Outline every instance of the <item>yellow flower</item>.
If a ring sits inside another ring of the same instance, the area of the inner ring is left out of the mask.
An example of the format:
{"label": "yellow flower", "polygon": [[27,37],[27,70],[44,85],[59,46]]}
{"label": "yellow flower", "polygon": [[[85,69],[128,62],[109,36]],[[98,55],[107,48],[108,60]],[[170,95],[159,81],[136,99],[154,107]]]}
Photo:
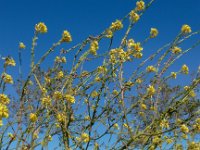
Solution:
{"label": "yellow flower", "polygon": [[115,31],[118,30],[122,29],[123,27],[123,25],[121,21],[120,20],[116,20],[116,21],[112,23],[110,29]]}
{"label": "yellow flower", "polygon": [[133,9],[130,13],[130,20],[133,22],[137,22],[140,18],[140,17]]}
{"label": "yellow flower", "polygon": [[42,22],[39,22],[39,23],[35,25],[35,30],[39,33],[46,33],[48,29],[47,30],[47,26]]}
{"label": "yellow flower", "polygon": [[60,79],[64,77],[64,75],[63,71],[60,71],[58,72],[56,77],[58,78],[56,79]]}
{"label": "yellow flower", "polygon": [[172,47],[172,53],[177,54],[181,52],[182,51],[180,47],[176,47],[176,45],[173,49]]}
{"label": "yellow flower", "polygon": [[136,10],[139,11],[146,9],[145,8],[145,2],[141,0],[139,1],[137,1],[136,4]]}
{"label": "yellow flower", "polygon": [[112,38],[113,37],[113,33],[111,29],[107,29],[109,30],[106,30],[106,35],[104,35],[108,38]]}
{"label": "yellow flower", "polygon": [[189,131],[188,127],[184,124],[183,125],[182,124],[180,128],[181,132],[186,133],[190,132]]}
{"label": "yellow flower", "polygon": [[31,122],[36,122],[37,120],[37,115],[33,113],[30,113],[29,118]]}
{"label": "yellow flower", "polygon": [[3,105],[9,104],[10,100],[7,96],[8,95],[3,94],[0,94],[0,103],[5,104]]}
{"label": "yellow flower", "polygon": [[25,49],[26,47],[24,43],[22,42],[20,42],[19,45],[19,49]]}
{"label": "yellow flower", "polygon": [[177,75],[175,72],[171,72],[171,74],[172,78],[176,79]]}
{"label": "yellow flower", "polygon": [[181,31],[182,33],[187,34],[192,32],[191,27],[188,25],[186,24],[182,26]]}
{"label": "yellow flower", "polygon": [[156,68],[153,66],[148,66],[146,69],[147,72],[156,72]]}
{"label": "yellow flower", "polygon": [[148,89],[147,87],[147,92],[149,96],[150,96],[154,95],[156,91],[154,87],[151,85],[149,85]]}
{"label": "yellow flower", "polygon": [[53,97],[57,100],[63,99],[62,98],[62,93],[58,91],[55,91]]}
{"label": "yellow flower", "polygon": [[169,128],[169,124],[168,120],[164,119],[160,122],[160,127],[163,128]]}
{"label": "yellow flower", "polygon": [[182,73],[187,74],[189,73],[189,69],[187,65],[184,64],[181,69]]}
{"label": "yellow flower", "polygon": [[147,108],[148,107],[144,104],[142,104],[141,103],[140,108],[146,110]]}
{"label": "yellow flower", "polygon": [[141,84],[143,82],[142,79],[138,78],[136,81],[136,83]]}
{"label": "yellow flower", "polygon": [[141,46],[141,44],[142,43],[138,42],[133,44],[135,45],[133,46],[135,51],[137,52],[141,52],[143,49]]}
{"label": "yellow flower", "polygon": [[99,77],[95,77],[95,79],[93,79],[97,82],[100,82],[101,80],[101,78]]}
{"label": "yellow flower", "polygon": [[151,38],[155,38],[158,34],[159,33],[157,29],[155,28],[151,28],[150,35]]}
{"label": "yellow flower", "polygon": [[99,45],[97,40],[95,40],[91,42],[90,46],[90,50],[89,50],[91,54],[96,55],[97,55],[97,52],[95,52],[99,49]]}
{"label": "yellow flower", "polygon": [[66,116],[62,113],[58,113],[56,117],[58,122],[64,122],[66,120]]}
{"label": "yellow flower", "polygon": [[160,138],[156,136],[156,137],[153,138],[152,142],[153,144],[157,144],[161,143],[162,139],[161,141],[161,138]]}
{"label": "yellow flower", "polygon": [[3,79],[5,83],[8,83],[13,84],[13,79],[11,75],[4,73],[2,76]]}
{"label": "yellow flower", "polygon": [[133,39],[129,39],[127,45],[128,43],[128,48],[130,48],[134,47],[135,41]]}
{"label": "yellow flower", "polygon": [[99,95],[97,91],[93,91],[91,94],[91,97],[94,98],[98,96]]}
{"label": "yellow flower", "polygon": [[106,73],[107,72],[107,68],[104,66],[100,66],[97,68],[97,72],[100,73]]}
{"label": "yellow flower", "polygon": [[82,133],[81,136],[82,141],[86,143],[89,142],[90,138],[88,134],[86,133]]}
{"label": "yellow flower", "polygon": [[133,54],[134,58],[139,58],[137,59],[142,58],[143,54],[140,52],[136,52],[138,53]]}
{"label": "yellow flower", "polygon": [[75,103],[75,97],[71,95],[67,94],[63,97],[70,103]]}
{"label": "yellow flower", "polygon": [[9,114],[7,106],[3,104],[0,104],[0,119],[4,118],[8,118],[9,116]]}
{"label": "yellow flower", "polygon": [[12,58],[7,57],[5,60],[5,65],[8,66],[15,66],[16,64],[14,59]]}
{"label": "yellow flower", "polygon": [[66,58],[64,57],[55,56],[57,57],[53,60],[57,63],[66,63]]}
{"label": "yellow flower", "polygon": [[47,106],[51,105],[51,98],[49,96],[45,96],[47,97],[44,97],[41,99],[42,103],[43,106]]}
{"label": "yellow flower", "polygon": [[63,32],[61,41],[64,42],[71,42],[72,40],[71,34],[66,30],[63,31]]}
{"label": "yellow flower", "polygon": [[119,129],[119,126],[116,122],[113,126],[114,128]]}
{"label": "yellow flower", "polygon": [[124,123],[123,125],[125,128],[129,128],[128,124]]}

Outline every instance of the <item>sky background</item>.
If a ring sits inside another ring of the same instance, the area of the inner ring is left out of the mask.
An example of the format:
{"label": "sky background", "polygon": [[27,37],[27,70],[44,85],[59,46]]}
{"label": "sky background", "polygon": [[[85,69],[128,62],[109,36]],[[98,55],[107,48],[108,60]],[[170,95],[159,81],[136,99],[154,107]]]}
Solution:
{"label": "sky background", "polygon": [[[73,42],[65,46],[66,49],[78,43],[90,35],[98,35],[114,21],[122,18],[134,8],[136,0],[59,0],[0,0],[0,55],[5,56],[12,55],[18,63],[18,44],[20,41],[24,42],[27,47],[23,52],[22,56],[23,58],[23,72],[29,72],[30,58],[30,50],[35,24],[39,22],[44,22],[48,28],[48,33],[39,36],[38,45],[36,49],[36,59],[39,59],[42,54],[55,42],[59,40],[64,29],[69,30],[73,38]],[[155,0],[154,4],[148,9],[134,28],[129,37],[133,38],[137,41],[142,41],[148,36],[151,27],[156,27],[159,31],[159,36],[151,41],[144,50],[144,57],[146,57],[163,45],[173,40],[174,37],[179,33],[180,29],[183,24],[189,24],[192,28],[193,31],[200,30],[200,0]],[[190,70],[196,70],[200,63],[200,47],[197,47],[188,53],[179,60],[169,69],[176,71],[185,63],[189,66]],[[195,42],[195,38],[184,45],[186,49]],[[100,45],[99,53],[105,51],[107,46]],[[9,69],[13,74],[17,74],[18,70],[16,69]],[[60,52],[58,51],[50,56],[50,58],[54,58]],[[53,60],[49,59],[44,63],[48,65],[48,61]],[[114,38],[114,48],[117,43]]]}
{"label": "sky background", "polygon": [[[88,37],[88,35],[98,35],[114,21],[121,18],[126,15],[129,11],[135,7],[136,0],[101,0],[97,1],[91,0],[45,0],[0,0],[0,54],[3,56],[12,55],[17,60],[18,54],[17,56],[18,42],[23,41],[28,48],[23,53],[23,63],[25,72],[29,71],[31,41],[33,36],[35,24],[41,21],[47,25],[48,29],[48,33],[44,35],[39,36],[38,47],[36,50],[36,60],[53,44],[51,43],[58,41],[61,35],[63,30],[67,29],[71,32],[73,39],[73,43],[69,44],[68,48],[73,45]],[[133,38],[137,41],[143,41],[149,34],[150,27],[155,27],[159,29],[159,34],[158,38],[149,43],[147,50],[145,52],[147,56],[164,44],[171,41],[178,33],[183,24],[189,24],[194,31],[200,29],[200,0],[155,0],[154,4],[151,6],[136,25],[130,35]],[[174,69],[178,69],[183,63],[187,63],[192,70],[196,70],[199,64],[200,51],[198,47],[183,57],[174,67]],[[105,51],[104,46],[101,46],[100,52]],[[187,47],[192,44],[192,42],[185,46]],[[50,57],[55,57],[55,53]]]}

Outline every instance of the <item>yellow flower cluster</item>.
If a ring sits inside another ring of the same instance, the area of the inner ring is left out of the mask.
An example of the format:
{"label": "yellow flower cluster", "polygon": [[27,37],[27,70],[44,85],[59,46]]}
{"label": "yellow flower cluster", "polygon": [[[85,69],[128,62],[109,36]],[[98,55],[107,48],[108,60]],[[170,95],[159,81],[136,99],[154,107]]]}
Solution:
{"label": "yellow flower cluster", "polygon": [[175,47],[172,48],[172,53],[177,54],[178,54],[182,51],[180,47],[175,46]]}
{"label": "yellow flower cluster", "polygon": [[36,122],[37,120],[38,119],[36,114],[34,113],[30,113],[29,118],[31,122]]}
{"label": "yellow flower cluster", "polygon": [[105,36],[108,38],[112,38],[113,37],[113,33],[111,29],[107,29],[109,30],[106,30],[106,32]]}
{"label": "yellow flower cluster", "polygon": [[144,110],[148,109],[147,108],[147,107],[143,102],[141,105],[140,103],[140,108]]}
{"label": "yellow flower cluster", "polygon": [[175,79],[176,79],[177,75],[177,73],[173,72],[171,72],[171,77]]}
{"label": "yellow flower cluster", "polygon": [[104,66],[100,66],[97,68],[97,72],[100,73],[106,73],[107,72],[107,68]]}
{"label": "yellow flower cluster", "polygon": [[10,100],[7,95],[3,94],[0,94],[0,103],[5,105],[10,103]]}
{"label": "yellow flower cluster", "polygon": [[153,144],[160,144],[162,140],[160,139],[162,138],[160,138],[157,136],[153,138],[152,141]]}
{"label": "yellow flower cluster", "polygon": [[153,96],[154,95],[156,91],[154,87],[155,86],[149,85],[149,87],[147,89],[147,93],[149,96]]}
{"label": "yellow flower cluster", "polygon": [[6,73],[5,72],[2,76],[3,79],[5,83],[8,83],[13,84],[13,80],[12,76]]}
{"label": "yellow flower cluster", "polygon": [[55,91],[53,95],[53,97],[55,100],[59,100],[62,99],[62,93],[59,91]]}
{"label": "yellow flower cluster", "polygon": [[117,49],[112,49],[109,54],[110,54],[110,62],[113,64],[117,63],[118,60],[120,63],[125,62],[125,61],[130,59],[130,56],[128,55],[132,54],[128,51],[126,52],[121,48],[115,48]]}
{"label": "yellow flower cluster", "polygon": [[23,42],[19,42],[19,49],[25,49],[26,47],[24,43]]}
{"label": "yellow flower cluster", "polygon": [[164,119],[160,122],[160,127],[163,128],[169,128],[169,124],[168,120]]}
{"label": "yellow flower cluster", "polygon": [[188,74],[189,73],[189,69],[187,65],[185,64],[184,64],[181,69],[181,72],[185,74]]}
{"label": "yellow flower cluster", "polygon": [[59,71],[56,76],[57,79],[61,79],[65,76],[64,75],[63,71]]}
{"label": "yellow flower cluster", "polygon": [[89,142],[90,138],[88,134],[86,133],[82,133],[81,136],[81,140],[86,143]]}
{"label": "yellow flower cluster", "polygon": [[144,49],[141,47],[141,43],[139,42],[136,43],[135,42],[133,46],[135,51],[138,52],[140,52]]}
{"label": "yellow flower cluster", "polygon": [[64,122],[66,120],[66,116],[62,113],[58,113],[56,116],[57,121],[60,122]]}
{"label": "yellow flower cluster", "polygon": [[71,95],[67,94],[64,96],[64,100],[65,98],[67,102],[71,103],[75,103],[75,97]]}
{"label": "yellow flower cluster", "polygon": [[150,33],[150,38],[155,38],[158,34],[159,33],[157,29],[155,28],[151,28]]}
{"label": "yellow flower cluster", "polygon": [[41,98],[41,102],[43,106],[50,106],[51,104],[51,98],[48,96]]}
{"label": "yellow flower cluster", "polygon": [[197,143],[193,141],[188,143],[188,147],[187,150],[200,150],[200,143],[198,141]]}
{"label": "yellow flower cluster", "polygon": [[99,95],[97,91],[93,91],[91,94],[91,97],[94,98],[98,96]]}
{"label": "yellow flower cluster", "polygon": [[195,97],[196,95],[195,91],[193,90],[192,89],[191,91],[189,86],[188,86],[184,86],[184,90],[189,91],[190,90],[190,91],[189,94],[190,97]]}
{"label": "yellow flower cluster", "polygon": [[46,33],[48,29],[47,30],[47,26],[42,22],[39,22],[39,23],[35,25],[35,28],[36,32],[41,33]]}
{"label": "yellow flower cluster", "polygon": [[16,64],[14,59],[12,58],[7,57],[5,60],[5,63],[3,63],[7,66],[15,66]]}
{"label": "yellow flower cluster", "polygon": [[198,132],[200,132],[200,118],[197,118],[194,125],[193,126],[194,130]]}
{"label": "yellow flower cluster", "polygon": [[71,42],[72,40],[71,34],[66,30],[63,31],[63,32],[61,41],[64,42]]}
{"label": "yellow flower cluster", "polygon": [[2,120],[2,118],[8,118],[9,114],[9,112],[7,106],[1,103],[0,104],[0,120]]}
{"label": "yellow flower cluster", "polygon": [[123,28],[123,25],[121,21],[120,20],[116,20],[114,23],[113,21],[110,27],[110,29],[114,31],[119,30]]}
{"label": "yellow flower cluster", "polygon": [[188,25],[186,24],[182,26],[181,31],[182,33],[187,34],[192,32],[191,27]]}
{"label": "yellow flower cluster", "polygon": [[180,126],[180,131],[184,133],[188,133],[189,131],[188,127],[184,124]]}
{"label": "yellow flower cluster", "polygon": [[57,63],[66,63],[66,57],[62,57],[56,56],[55,60],[53,60]]}
{"label": "yellow flower cluster", "polygon": [[97,55],[97,50],[99,49],[99,45],[97,40],[95,40],[91,42],[89,51],[90,51],[91,54],[96,55]]}
{"label": "yellow flower cluster", "polygon": [[141,0],[139,1],[137,1],[136,4],[136,10],[139,11],[146,9],[145,8],[145,2]]}
{"label": "yellow flower cluster", "polygon": [[130,15],[130,20],[133,22],[137,22],[140,18],[140,16],[133,10],[132,10],[129,15]]}
{"label": "yellow flower cluster", "polygon": [[156,68],[155,67],[151,65],[152,66],[147,66],[146,71],[149,72],[156,72]]}

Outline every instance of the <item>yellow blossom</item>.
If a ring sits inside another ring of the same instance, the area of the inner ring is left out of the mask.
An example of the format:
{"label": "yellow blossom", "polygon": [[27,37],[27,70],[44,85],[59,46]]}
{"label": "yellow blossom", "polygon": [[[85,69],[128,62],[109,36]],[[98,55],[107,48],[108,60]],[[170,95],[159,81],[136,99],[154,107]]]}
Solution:
{"label": "yellow blossom", "polygon": [[53,96],[54,98],[54,99],[58,100],[62,99],[62,93],[58,91],[55,91]]}
{"label": "yellow blossom", "polygon": [[114,128],[119,129],[119,126],[116,122],[113,126]]}
{"label": "yellow blossom", "polygon": [[5,60],[5,65],[8,66],[15,66],[16,64],[14,59],[12,58],[7,57]]}
{"label": "yellow blossom", "polygon": [[75,103],[75,97],[71,95],[67,94],[64,96],[64,100],[65,98],[67,102],[71,103]]}
{"label": "yellow blossom", "polygon": [[146,9],[145,8],[145,2],[141,0],[139,1],[137,1],[136,4],[136,10],[139,11]]}
{"label": "yellow blossom", "polygon": [[39,33],[46,33],[48,29],[47,30],[47,26],[42,22],[39,22],[39,23],[35,25],[35,30]]}
{"label": "yellow blossom", "polygon": [[148,66],[146,69],[147,72],[156,72],[156,68],[153,66]]}
{"label": "yellow blossom", "polygon": [[136,52],[138,53],[133,54],[134,58],[139,58],[137,59],[142,58],[143,54],[140,52]]}
{"label": "yellow blossom", "polygon": [[64,122],[66,120],[66,116],[62,113],[58,113],[56,116],[57,121],[60,122]]}
{"label": "yellow blossom", "polygon": [[110,29],[115,31],[118,30],[122,29],[123,27],[123,25],[121,21],[120,20],[116,20],[116,21],[112,23]]}
{"label": "yellow blossom", "polygon": [[48,96],[41,98],[42,104],[43,106],[47,106],[51,105],[51,98]]}
{"label": "yellow blossom", "polygon": [[133,46],[135,51],[138,52],[140,52],[144,49],[141,47],[141,43],[139,42],[136,43],[135,42]]}
{"label": "yellow blossom", "polygon": [[186,133],[190,132],[189,131],[188,127],[184,124],[180,126],[180,128],[181,132]]}
{"label": "yellow blossom", "polygon": [[151,85],[149,85],[149,87],[147,89],[147,93],[149,96],[153,96],[155,93],[156,92],[155,88]]}
{"label": "yellow blossom", "polygon": [[175,72],[171,72],[171,77],[175,79],[176,79],[177,75]]}
{"label": "yellow blossom", "polygon": [[144,104],[142,104],[141,103],[140,108],[146,110],[147,108],[148,107]]}
{"label": "yellow blossom", "polygon": [[63,71],[60,71],[58,72],[56,77],[58,78],[56,79],[60,79],[64,77],[64,75]]}
{"label": "yellow blossom", "polygon": [[169,124],[168,120],[164,119],[160,122],[160,127],[163,128],[169,128]]}
{"label": "yellow blossom", "polygon": [[25,49],[26,47],[24,43],[23,42],[19,42],[19,49]]}
{"label": "yellow blossom", "polygon": [[61,41],[64,42],[71,42],[72,40],[71,34],[66,30],[63,31],[63,32]]}
{"label": "yellow blossom", "polygon": [[155,38],[158,34],[159,33],[157,29],[155,28],[151,28],[150,32],[150,36],[151,38]]}
{"label": "yellow blossom", "polygon": [[0,103],[5,104],[3,105],[9,104],[10,100],[7,95],[3,94],[0,94]]}
{"label": "yellow blossom", "polygon": [[189,69],[187,65],[184,64],[181,69],[182,73],[187,74],[189,73]]}
{"label": "yellow blossom", "polygon": [[140,17],[133,9],[130,13],[130,20],[133,22],[137,22],[140,18]]}
{"label": "yellow blossom", "polygon": [[6,105],[0,103],[0,119],[4,118],[8,118],[9,116],[9,114],[8,109]]}
{"label": "yellow blossom", "polygon": [[178,54],[182,51],[180,47],[174,46],[176,47],[172,48],[172,53],[177,54]]}
{"label": "yellow blossom", "polygon": [[106,35],[104,35],[108,38],[112,38],[113,37],[113,33],[111,29],[107,29],[109,30],[106,30]]}
{"label": "yellow blossom", "polygon": [[91,94],[91,97],[94,98],[98,96],[99,95],[97,91],[93,91]]}
{"label": "yellow blossom", "polygon": [[182,26],[181,31],[182,33],[187,34],[192,32],[191,27],[188,25],[186,24]]}
{"label": "yellow blossom", "polygon": [[142,79],[138,78],[137,80],[136,78],[136,83],[141,84],[143,82]]}
{"label": "yellow blossom", "polygon": [[3,79],[5,83],[8,83],[13,84],[13,79],[11,75],[4,73],[2,76]]}
{"label": "yellow blossom", "polygon": [[37,115],[35,113],[31,113],[29,116],[30,121],[32,122],[36,122],[37,120]]}
{"label": "yellow blossom", "polygon": [[152,141],[153,144],[157,144],[161,143],[162,139],[161,141],[161,138],[160,138],[156,136],[156,137],[153,138]]}
{"label": "yellow blossom", "polygon": [[89,142],[90,138],[88,134],[86,133],[82,133],[81,136],[81,140],[86,143]]}
{"label": "yellow blossom", "polygon": [[129,39],[127,43],[128,47],[129,48],[130,48],[134,47],[135,41],[133,39]]}
{"label": "yellow blossom", "polygon": [[90,51],[91,54],[96,55],[97,55],[97,50],[99,49],[99,45],[97,40],[95,40],[91,42],[89,51]]}
{"label": "yellow blossom", "polygon": [[129,128],[128,124],[124,123],[123,125],[125,128]]}

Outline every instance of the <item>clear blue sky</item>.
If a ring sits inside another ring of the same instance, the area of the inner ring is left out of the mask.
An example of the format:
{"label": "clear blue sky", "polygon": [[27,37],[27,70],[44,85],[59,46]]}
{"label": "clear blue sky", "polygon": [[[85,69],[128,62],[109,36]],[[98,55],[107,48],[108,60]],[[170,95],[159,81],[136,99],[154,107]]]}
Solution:
{"label": "clear blue sky", "polygon": [[[40,56],[50,47],[52,43],[58,40],[63,30],[66,29],[70,31],[73,37],[73,42],[71,45],[78,43],[89,35],[97,35],[107,27],[109,26],[111,22],[118,18],[121,18],[129,12],[135,5],[135,0],[81,0],[4,0],[0,0],[0,53],[4,56],[11,54],[17,59],[17,52],[18,42],[22,41],[27,45],[27,49],[23,54],[24,59],[23,60],[25,64],[29,64],[29,52],[35,24],[41,21],[46,23],[48,27],[48,34],[39,36],[38,49],[36,52],[36,58]],[[154,40],[149,46],[155,49],[173,39],[179,31],[182,24],[187,24],[191,25],[192,29],[196,30],[200,29],[200,0],[155,0],[155,2],[138,23],[130,36],[139,41],[144,39],[148,35],[150,27],[157,27],[160,33],[158,39]],[[200,49],[195,49],[182,58],[178,67],[184,62],[189,63],[188,66],[196,66],[192,69],[196,69],[199,64],[198,56],[200,56]]]}

